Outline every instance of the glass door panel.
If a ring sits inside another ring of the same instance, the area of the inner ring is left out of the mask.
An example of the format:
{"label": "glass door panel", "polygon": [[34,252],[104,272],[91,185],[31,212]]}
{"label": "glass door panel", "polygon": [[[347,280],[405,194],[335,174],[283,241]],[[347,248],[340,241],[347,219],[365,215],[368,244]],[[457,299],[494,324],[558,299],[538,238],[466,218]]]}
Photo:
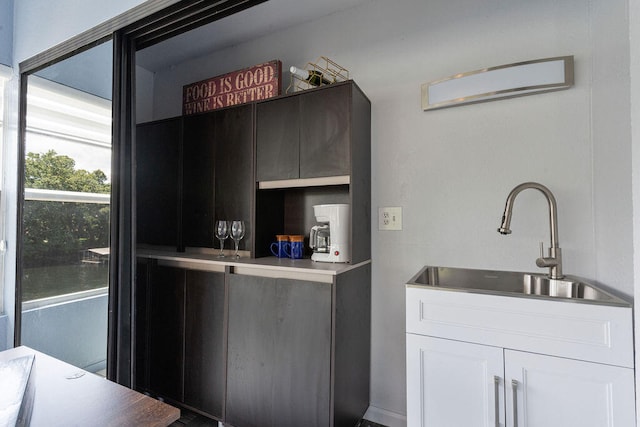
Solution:
{"label": "glass door panel", "polygon": [[18,265],[19,295],[21,308],[20,343],[48,354],[89,371],[103,373],[106,365],[107,339],[111,161],[112,115],[112,42],[108,41],[27,76],[27,86],[24,147],[24,197],[22,211],[21,257]]}

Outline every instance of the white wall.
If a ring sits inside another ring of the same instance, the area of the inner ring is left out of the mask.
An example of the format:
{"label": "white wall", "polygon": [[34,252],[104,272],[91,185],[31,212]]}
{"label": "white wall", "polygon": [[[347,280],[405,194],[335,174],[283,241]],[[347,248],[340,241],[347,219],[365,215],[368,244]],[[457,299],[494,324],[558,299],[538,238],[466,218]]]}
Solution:
{"label": "white wall", "polygon": [[0,64],[11,65],[13,53],[13,8],[14,0],[0,0],[0,24]]}
{"label": "white wall", "polygon": [[[534,2],[506,2],[494,0],[405,0],[394,2],[374,0],[362,6],[216,53],[156,74],[154,114],[157,119],[180,114],[182,85],[272,59],[281,59],[285,70],[290,65],[302,65],[324,54],[344,66],[372,101],[372,216],[376,230],[378,206],[402,206],[404,211],[402,232],[373,232],[373,276],[372,405],[398,413],[405,413],[404,282],[424,264],[497,269],[535,271],[540,241],[550,243],[546,201],[537,192],[524,192],[517,198],[512,224],[513,234],[505,238],[496,232],[508,192],[519,183],[531,180],[543,183],[555,193],[559,210],[559,241],[563,251],[565,272],[589,278],[630,299],[633,294],[633,214],[631,200],[631,147],[629,117],[629,45],[626,0],[599,2],[595,0],[542,0]],[[561,55],[575,55],[575,88],[565,91],[430,112],[420,111],[420,84],[459,72],[512,62]]]}
{"label": "white wall", "polygon": [[593,190],[595,221],[594,228],[596,250],[595,277],[599,281],[632,296],[634,292],[632,178],[631,155],[630,98],[630,57],[628,7],[626,0],[618,0],[605,3],[598,1],[590,2],[590,18],[592,22],[589,37],[592,45],[591,66],[592,70],[591,83],[592,98],[591,107],[591,127],[594,165],[593,172]]}
{"label": "white wall", "polygon": [[[631,0],[540,0],[533,2],[507,2],[499,0],[373,0],[363,6],[227,50],[156,76],[155,89],[164,91],[155,104],[156,118],[180,114],[181,85],[277,57],[286,65],[303,65],[323,54],[345,66],[372,101],[373,218],[375,227],[378,206],[404,207],[402,232],[373,232],[373,292],[372,405],[398,413],[405,413],[404,367],[404,282],[424,264],[534,271],[539,241],[549,242],[545,200],[536,192],[522,193],[516,202],[511,235],[505,238],[496,232],[508,190],[523,181],[536,180],[550,187],[559,203],[559,237],[565,260],[565,272],[595,280],[625,296],[633,295],[633,226],[629,88],[629,51],[627,8]],[[576,86],[567,91],[430,112],[420,110],[420,84],[458,72],[523,60],[569,54],[576,55]],[[141,2],[132,0],[114,2],[25,0],[16,2],[14,65]],[[5,149],[5,187],[9,193],[8,206],[15,206],[15,146]],[[637,134],[633,160],[638,165]],[[633,188],[637,207],[638,185]]]}

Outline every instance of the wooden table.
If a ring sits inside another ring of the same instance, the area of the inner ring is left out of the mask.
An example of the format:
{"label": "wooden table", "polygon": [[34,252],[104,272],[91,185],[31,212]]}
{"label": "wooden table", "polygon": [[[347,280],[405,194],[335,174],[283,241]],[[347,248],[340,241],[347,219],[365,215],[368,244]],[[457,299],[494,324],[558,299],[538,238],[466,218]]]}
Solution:
{"label": "wooden table", "polygon": [[[33,370],[35,391],[30,427],[51,426],[167,426],[180,418],[179,409],[66,363],[27,347],[23,346],[0,352],[0,363],[14,358],[34,354]],[[0,388],[2,383],[0,378]]]}

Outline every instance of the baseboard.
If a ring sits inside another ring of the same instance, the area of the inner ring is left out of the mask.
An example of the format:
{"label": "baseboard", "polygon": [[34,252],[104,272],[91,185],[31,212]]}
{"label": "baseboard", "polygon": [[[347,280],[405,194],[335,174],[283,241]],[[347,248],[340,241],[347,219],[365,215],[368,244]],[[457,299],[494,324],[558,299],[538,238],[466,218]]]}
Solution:
{"label": "baseboard", "polygon": [[406,427],[407,423],[406,417],[407,416],[390,411],[372,406],[369,406],[365,414],[364,418],[370,421],[390,427]]}

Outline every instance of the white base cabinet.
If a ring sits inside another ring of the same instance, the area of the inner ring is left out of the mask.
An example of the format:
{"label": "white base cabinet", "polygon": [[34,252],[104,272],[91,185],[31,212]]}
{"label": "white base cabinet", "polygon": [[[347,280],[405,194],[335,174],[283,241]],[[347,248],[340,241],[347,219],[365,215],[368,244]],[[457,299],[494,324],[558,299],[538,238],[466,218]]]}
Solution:
{"label": "white base cabinet", "polygon": [[504,425],[504,381],[494,384],[494,378],[502,379],[504,375],[503,354],[502,349],[488,346],[410,334],[407,335],[407,427],[447,426],[452,427],[481,427]]}
{"label": "white base cabinet", "polygon": [[[583,351],[569,348],[557,350],[560,354],[550,355],[536,353],[529,344],[521,345],[523,325],[517,323],[523,309],[533,314],[530,302],[519,298],[465,294],[454,292],[407,288],[407,427],[635,427],[634,367],[604,363],[599,359],[628,360],[627,347],[611,337],[617,334],[631,338],[630,308],[612,307],[610,322],[605,314],[595,323],[609,325],[602,330],[607,336],[609,350],[593,356],[587,351],[579,358],[563,356],[563,351],[572,355]],[[575,304],[555,302],[550,306],[539,300],[541,309],[540,316],[547,320],[558,316],[558,320],[587,322],[587,318],[575,313],[568,317],[567,310],[576,310]],[[452,308],[456,305],[470,311],[468,317],[458,316],[449,320],[434,315],[429,306]],[[494,310],[485,310],[492,298],[507,298],[497,302],[504,309],[498,314],[513,313],[500,318]],[[553,336],[546,333],[542,349],[553,348]],[[528,321],[526,327],[532,340],[541,339]],[[576,347],[585,344],[576,339]],[[488,327],[490,320],[496,327]],[[490,346],[482,342],[488,339]],[[564,336],[563,345],[568,345]],[[577,337],[582,331],[576,330]]]}
{"label": "white base cabinet", "polygon": [[529,353],[470,343],[411,334],[407,334],[408,398],[408,426],[489,427],[507,426],[548,427],[595,427],[634,426],[633,369]]}
{"label": "white base cabinet", "polygon": [[635,425],[634,376],[633,369],[509,350],[505,350],[505,379],[507,383],[507,426],[584,427],[594,426],[623,427]]}

